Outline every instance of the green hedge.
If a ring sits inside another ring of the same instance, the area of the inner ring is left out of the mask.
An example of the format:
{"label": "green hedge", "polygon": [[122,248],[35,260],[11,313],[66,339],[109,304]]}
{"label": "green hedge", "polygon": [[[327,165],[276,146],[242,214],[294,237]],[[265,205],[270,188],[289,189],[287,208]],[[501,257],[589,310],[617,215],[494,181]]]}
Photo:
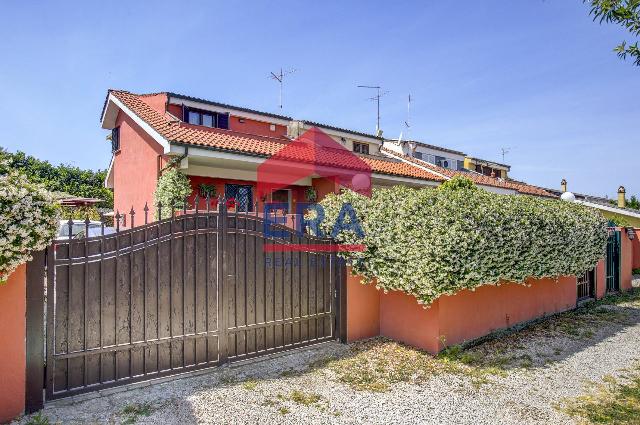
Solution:
{"label": "green hedge", "polygon": [[365,234],[362,240],[352,231],[339,232],[335,239],[341,243],[364,243],[366,251],[341,254],[352,261],[354,272],[364,277],[366,282],[371,282],[375,277],[378,289],[403,291],[416,297],[421,304],[428,305],[443,294],[453,294],[463,289],[473,289],[481,285],[498,283],[504,281],[523,283],[530,277],[540,278],[579,274],[594,267],[604,255],[607,241],[606,219],[597,211],[577,204],[528,196],[500,195],[481,190],[465,179],[456,178],[435,189],[413,189],[401,186],[385,189],[374,189],[370,199],[349,191],[327,196],[321,203],[325,210],[324,231],[331,234],[333,224],[344,202],[349,202],[354,208]]}

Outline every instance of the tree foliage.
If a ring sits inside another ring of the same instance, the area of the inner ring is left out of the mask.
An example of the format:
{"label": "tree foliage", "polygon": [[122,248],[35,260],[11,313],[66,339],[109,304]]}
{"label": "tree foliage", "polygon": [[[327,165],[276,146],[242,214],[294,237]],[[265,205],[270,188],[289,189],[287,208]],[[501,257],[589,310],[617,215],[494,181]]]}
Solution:
{"label": "tree foliage", "polygon": [[156,216],[160,219],[169,217],[172,209],[180,209],[183,207],[185,200],[192,192],[192,188],[188,177],[181,172],[176,167],[171,167],[164,172],[159,178],[154,196],[156,206],[161,202],[162,208],[162,215],[160,218],[156,208]]}
{"label": "tree foliage", "polygon": [[[586,3],[590,3],[590,15],[596,20],[600,22],[614,23],[620,25],[629,31],[636,38],[640,36],[640,0],[582,0]],[[625,59],[629,56],[634,62],[635,66],[640,66],[640,48],[637,41],[633,44],[623,40],[614,50],[620,58]]]}
{"label": "tree foliage", "polygon": [[627,207],[630,208],[638,210],[640,210],[640,202],[635,195],[632,195],[626,202]]}
{"label": "tree foliage", "polygon": [[107,172],[103,170],[94,171],[68,165],[63,165],[54,166],[47,161],[43,161],[19,151],[15,153],[8,152],[0,147],[0,173],[6,173],[11,170],[17,170],[27,177],[31,182],[41,184],[48,190],[52,192],[60,192],[79,197],[98,198],[105,201],[98,206],[113,207],[113,194],[111,190],[104,187],[104,182]]}
{"label": "tree foliage", "polygon": [[427,305],[443,294],[453,294],[463,289],[474,289],[481,285],[508,282],[524,283],[530,278],[553,278],[563,275],[577,275],[592,268],[604,256],[607,238],[606,221],[599,212],[578,204],[526,196],[500,195],[477,189],[474,185],[455,179],[441,189],[413,189],[397,185],[388,189],[374,189],[371,199],[347,190],[339,195],[331,194],[319,203],[324,207],[325,219],[322,225],[325,233],[330,234],[343,203],[348,202],[354,209],[365,235],[361,240],[352,230],[339,232],[335,238],[339,243],[350,244],[362,243],[367,248],[362,252],[350,252],[341,254],[351,260],[354,272],[364,277],[366,282],[375,281],[378,288],[385,290],[398,290],[415,296],[420,303]]}
{"label": "tree foliage", "polygon": [[[626,208],[640,210],[640,202],[636,196],[632,195],[630,198],[626,198],[625,201]],[[612,205],[616,206],[619,204],[618,203],[617,199],[612,199],[608,202]]]}

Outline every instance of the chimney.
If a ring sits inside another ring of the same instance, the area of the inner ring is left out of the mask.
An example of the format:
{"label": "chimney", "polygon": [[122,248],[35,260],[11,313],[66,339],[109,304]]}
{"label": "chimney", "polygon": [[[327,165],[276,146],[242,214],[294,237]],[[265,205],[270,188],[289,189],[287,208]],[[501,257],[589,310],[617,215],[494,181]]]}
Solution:
{"label": "chimney", "polygon": [[625,199],[626,192],[624,186],[620,186],[618,190],[618,207],[623,208],[627,207],[626,206],[626,197]]}
{"label": "chimney", "polygon": [[561,182],[561,192],[563,193],[567,192],[567,183],[566,179],[563,178]]}

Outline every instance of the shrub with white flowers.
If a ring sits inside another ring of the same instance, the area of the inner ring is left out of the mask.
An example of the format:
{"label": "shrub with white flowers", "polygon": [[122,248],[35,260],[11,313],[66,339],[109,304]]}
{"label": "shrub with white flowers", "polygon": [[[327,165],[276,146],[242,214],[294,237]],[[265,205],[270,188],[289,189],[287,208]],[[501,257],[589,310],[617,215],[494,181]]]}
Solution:
{"label": "shrub with white flowers", "polygon": [[341,244],[364,244],[366,248],[363,252],[349,252],[340,254],[352,261],[353,272],[363,276],[366,284],[375,280],[378,289],[386,291],[397,290],[415,296],[420,304],[428,305],[442,295],[455,293],[463,289],[473,290],[481,285],[509,282],[525,283],[528,278],[554,278],[564,275],[578,275],[594,267],[605,254],[607,237],[606,220],[598,211],[573,203],[527,196],[501,195],[481,190],[465,179],[455,178],[436,189],[414,189],[398,186],[387,189],[374,189],[370,199],[350,191],[328,196],[319,203],[324,207],[325,217],[322,226],[326,234],[330,234],[336,218],[345,201],[352,204],[364,233],[363,239],[350,230],[338,232],[336,239]]}
{"label": "shrub with white flowers", "polygon": [[0,284],[4,283],[12,272],[20,265],[31,259],[31,253],[45,248],[55,237],[58,229],[59,217],[59,208],[48,191],[42,185],[30,183],[25,176],[14,171],[0,176]]}
{"label": "shrub with white flowers", "polygon": [[161,219],[170,217],[172,209],[182,209],[186,198],[192,193],[192,188],[188,177],[184,174],[174,167],[170,167],[159,178],[154,196],[156,205],[161,203],[162,207],[162,217],[158,217],[158,212],[156,209],[156,217]]}

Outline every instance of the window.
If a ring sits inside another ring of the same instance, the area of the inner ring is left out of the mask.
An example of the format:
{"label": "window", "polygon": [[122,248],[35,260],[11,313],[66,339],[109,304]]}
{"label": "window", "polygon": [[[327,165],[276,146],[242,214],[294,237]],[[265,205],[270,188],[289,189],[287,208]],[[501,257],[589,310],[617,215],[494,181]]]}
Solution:
{"label": "window", "polygon": [[203,114],[202,117],[202,125],[205,126],[210,127],[214,127],[213,120],[213,116],[208,114]]}
{"label": "window", "polygon": [[198,125],[214,128],[229,129],[229,113],[222,113],[193,109],[184,107],[184,116],[189,124]]}
{"label": "window", "polygon": [[285,213],[289,213],[292,209],[292,191],[289,189],[279,189],[281,190],[276,190],[271,193],[271,202],[282,204],[286,204],[287,206]]}
{"label": "window", "polygon": [[120,150],[119,131],[119,127],[117,127],[112,129],[111,135],[112,153]]}
{"label": "window", "polygon": [[353,145],[353,151],[357,153],[365,154],[369,154],[369,145],[365,143],[354,142]]}
{"label": "window", "polygon": [[431,154],[424,154],[423,156],[423,160],[429,163],[434,164],[435,164],[435,156]]}
{"label": "window", "polygon": [[453,168],[453,162],[451,159],[443,157],[437,156],[435,158],[435,164],[439,166],[444,168],[451,169]]}
{"label": "window", "polygon": [[276,132],[276,125],[274,124],[270,124],[270,131],[274,132],[275,130]]}
{"label": "window", "polygon": [[488,166],[483,166],[479,164],[476,165],[476,170],[477,172],[487,176],[492,176],[493,173],[495,177],[502,177],[502,171]]}
{"label": "window", "polygon": [[421,160],[423,159],[423,156],[421,152],[414,152],[414,158]]}
{"label": "window", "polygon": [[192,111],[188,111],[188,122],[189,124],[200,125],[200,115],[198,112]]}

